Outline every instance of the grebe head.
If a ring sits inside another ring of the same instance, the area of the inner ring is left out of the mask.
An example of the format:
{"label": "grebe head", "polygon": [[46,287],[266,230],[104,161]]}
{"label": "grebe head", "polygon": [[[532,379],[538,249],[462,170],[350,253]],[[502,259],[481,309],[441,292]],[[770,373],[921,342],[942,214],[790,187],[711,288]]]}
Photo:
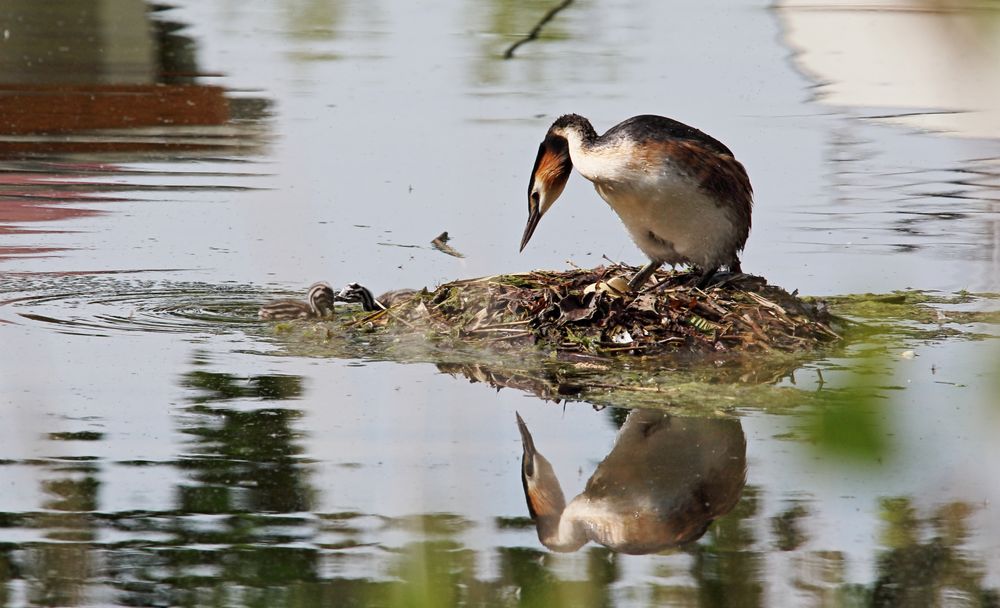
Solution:
{"label": "grebe head", "polygon": [[521,240],[520,251],[525,248],[542,216],[554,203],[562,193],[573,167],[569,151],[571,140],[574,144],[595,139],[596,133],[587,119],[575,114],[561,116],[552,124],[539,148],[528,187],[528,220]]}
{"label": "grebe head", "polygon": [[521,435],[523,448],[522,469],[522,481],[530,515],[534,520],[550,521],[554,520],[556,524],[566,507],[566,501],[552,466],[547,459],[537,451],[526,425],[520,415],[516,413],[519,431]]}
{"label": "grebe head", "polygon": [[356,282],[352,282],[347,284],[337,295],[337,301],[348,303],[352,303],[363,302],[364,292],[372,293],[366,287]]}
{"label": "grebe head", "polygon": [[566,518],[567,504],[554,470],[548,460],[537,451],[532,438],[521,416],[516,414],[523,447],[522,472],[522,481],[529,512],[536,525],[536,529],[539,540],[547,547],[554,551],[569,552],[577,550],[587,542],[586,527],[576,518]]}
{"label": "grebe head", "polygon": [[307,300],[314,315],[322,317],[334,313],[334,303],[336,299],[336,295],[330,285],[324,282],[319,282],[311,285],[308,293]]}
{"label": "grebe head", "polygon": [[571,140],[590,141],[597,138],[597,134],[589,120],[582,116],[575,114],[567,114],[558,118],[550,127],[546,136],[556,136]]}
{"label": "grebe head", "polygon": [[337,295],[337,301],[348,303],[361,303],[365,311],[375,311],[384,309],[385,307],[375,299],[371,291],[367,287],[355,282],[347,284]]}

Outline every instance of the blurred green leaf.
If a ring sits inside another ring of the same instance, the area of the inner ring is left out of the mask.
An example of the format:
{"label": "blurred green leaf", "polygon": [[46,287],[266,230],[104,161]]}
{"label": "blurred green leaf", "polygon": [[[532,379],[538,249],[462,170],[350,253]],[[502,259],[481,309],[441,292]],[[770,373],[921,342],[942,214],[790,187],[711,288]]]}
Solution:
{"label": "blurred green leaf", "polygon": [[885,355],[867,355],[859,359],[857,366],[850,372],[844,387],[822,390],[818,395],[815,412],[807,427],[808,437],[818,450],[840,457],[845,457],[857,462],[877,463],[888,455],[891,448],[884,408],[891,379]]}

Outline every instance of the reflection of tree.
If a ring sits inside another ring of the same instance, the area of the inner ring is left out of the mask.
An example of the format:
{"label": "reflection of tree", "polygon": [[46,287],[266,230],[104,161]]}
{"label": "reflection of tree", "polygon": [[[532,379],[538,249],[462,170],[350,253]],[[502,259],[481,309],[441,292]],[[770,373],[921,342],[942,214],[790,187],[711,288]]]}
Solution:
{"label": "reflection of tree", "polygon": [[758,488],[748,485],[743,491],[741,500],[727,517],[719,519],[705,536],[706,541],[693,546],[692,553],[696,559],[691,572],[698,585],[699,605],[712,607],[736,605],[743,606],[765,606],[763,591],[763,554],[753,548],[757,540],[751,525],[759,510]]}
{"label": "reflection of tree", "polygon": [[300,416],[298,412],[281,409],[264,409],[247,412],[205,407],[192,407],[188,411],[199,415],[203,423],[188,427],[183,431],[193,438],[192,454],[182,460],[179,466],[191,472],[196,484],[181,489],[183,509],[190,512],[223,513],[234,511],[249,511],[283,513],[309,510],[313,494],[305,479],[306,471],[298,459],[303,449],[293,444],[299,435],[289,427]]}
{"label": "reflection of tree", "polygon": [[47,497],[43,507],[49,511],[40,517],[38,525],[47,530],[46,537],[53,542],[40,543],[30,550],[36,581],[29,593],[32,602],[41,605],[55,606],[80,604],[84,601],[86,586],[93,573],[92,553],[94,548],[89,541],[93,541],[95,522],[87,515],[97,509],[97,494],[100,484],[97,479],[97,467],[91,462],[80,462],[68,467],[60,467],[55,470],[66,476],[44,481],[42,485]]}
{"label": "reflection of tree", "polygon": [[[111,562],[126,604],[143,605],[151,603],[200,605],[208,590],[225,598],[229,584],[245,588],[239,602],[272,606],[299,605],[291,596],[298,586],[319,580],[319,548],[292,545],[315,534],[310,520],[297,514],[312,510],[315,492],[308,483],[308,470],[301,459],[300,434],[291,427],[302,415],[297,410],[274,407],[250,409],[222,406],[236,400],[277,400],[299,397],[304,393],[300,376],[263,376],[246,378],[199,369],[185,374],[180,384],[195,392],[188,399],[195,404],[185,409],[181,431],[190,439],[185,453],[180,455],[176,466],[188,473],[187,483],[180,485],[178,511],[165,515],[167,524],[153,525],[157,531],[170,533],[172,538],[155,552],[121,557]],[[204,514],[220,516],[205,520]]]}
{"label": "reflection of tree", "polygon": [[156,14],[155,8],[151,13],[150,23],[152,28],[155,41],[154,50],[156,54],[156,64],[160,70],[156,80],[165,84],[194,84],[196,77],[200,72],[197,60],[197,46],[195,41],[190,37],[182,33],[186,26],[181,23],[162,18],[155,18]]}
{"label": "reflection of tree", "polygon": [[244,398],[257,398],[263,400],[284,400],[301,397],[303,391],[301,377],[284,375],[259,376],[243,378],[226,374],[198,371],[185,374],[182,384],[188,388],[201,390],[201,394],[189,400],[200,404]]}
{"label": "reflection of tree", "polygon": [[[863,590],[854,585],[844,585],[847,562],[843,553],[839,551],[820,551],[805,551],[793,561],[795,565],[794,571],[799,573],[791,582],[796,591],[808,600],[805,604],[820,606],[853,605],[865,605]],[[852,597],[851,601],[844,600]]]}
{"label": "reflection of tree", "polygon": [[343,18],[344,3],[338,0],[292,0],[283,2],[279,5],[284,9],[286,21],[284,31],[294,38],[307,40],[333,38],[337,33],[337,28]]}
{"label": "reflection of tree", "polygon": [[[303,449],[294,443],[300,435],[290,427],[301,415],[296,409],[265,408],[246,411],[205,405],[194,405],[187,412],[195,415],[194,423],[185,425],[184,432],[193,439],[192,454],[181,461],[182,467],[192,472],[192,478],[198,483],[181,489],[183,509],[190,512],[219,513],[236,511],[273,512],[277,513],[308,511],[314,494],[305,479],[306,472],[299,459]],[[272,400],[299,397],[302,393],[302,379],[296,376],[266,376],[240,378],[227,374],[197,370],[186,375],[182,383],[187,387],[201,389],[201,394],[191,397],[192,402],[202,404],[244,398]]]}
{"label": "reflection of tree", "polygon": [[522,38],[510,45],[505,51],[503,55],[505,59],[512,59],[517,49],[524,44],[537,39],[543,27],[550,21],[555,18],[558,13],[572,4],[573,0],[562,0],[559,4],[552,7],[544,14],[530,31]]}
{"label": "reflection of tree", "polygon": [[9,582],[16,578],[19,579],[24,579],[23,573],[19,572],[12,557],[13,547],[9,547],[0,545],[0,605],[5,606],[11,605],[9,589],[11,588]]}
{"label": "reflection of tree", "polygon": [[775,543],[776,548],[781,551],[791,551],[799,548],[808,540],[802,525],[802,521],[809,513],[808,509],[802,504],[797,503],[780,514],[772,518],[771,524],[772,530],[776,538]]}
{"label": "reflection of tree", "polygon": [[521,548],[500,549],[501,577],[498,583],[501,589],[518,589],[522,606],[577,606],[581,607],[614,605],[611,600],[610,585],[618,576],[615,555],[603,547],[591,547],[586,550],[587,574],[586,580],[566,580],[557,575],[555,566],[557,561],[553,555],[543,551]]}
{"label": "reflection of tree", "polygon": [[948,598],[966,598],[972,602],[966,605],[1000,606],[1000,595],[997,590],[984,588],[984,569],[981,564],[970,559],[962,547],[968,539],[968,527],[966,521],[974,510],[965,503],[953,503],[942,506],[928,519],[919,518],[908,497],[882,500],[882,518],[884,522],[882,541],[888,550],[878,559],[878,578],[872,590],[871,604],[875,606],[933,606],[952,605]]}
{"label": "reflection of tree", "polygon": [[[518,547],[477,550],[461,542],[464,534],[478,535],[477,525],[461,514],[420,514],[400,519],[381,518],[379,538],[370,549],[358,538],[370,514],[319,513],[321,535],[341,534],[345,543],[317,542],[316,520],[297,513],[314,509],[294,425],[300,413],[275,407],[242,411],[234,401],[302,394],[301,382],[208,373],[202,368],[182,380],[194,393],[179,419],[189,441],[175,464],[189,475],[176,511],[101,513],[99,464],[90,460],[60,461],[43,485],[46,497],[41,514],[0,514],[0,527],[28,527],[41,529],[52,542],[29,543],[12,550],[0,543],[0,605],[12,601],[6,580],[28,580],[28,599],[36,605],[76,605],[94,602],[97,576],[118,592],[114,602],[122,605],[388,606],[607,606],[620,605],[779,606],[764,594],[767,581],[788,582],[805,605],[900,606],[952,605],[948,599],[960,598],[969,606],[997,606],[1000,595],[984,586],[985,567],[966,550],[974,508],[962,503],[947,504],[923,518],[907,497],[882,502],[882,553],[871,584],[845,584],[846,559],[836,551],[802,549],[807,540],[809,503],[793,502],[776,516],[763,520],[759,488],[747,487],[735,509],[715,522],[700,540],[662,556],[622,557],[604,547],[587,547],[576,556],[558,556],[547,551]],[[622,583],[622,567],[635,559],[652,560],[654,580]],[[94,545],[95,530],[141,535],[141,541]],[[787,551],[794,567],[782,572],[765,562],[770,546]],[[105,440],[101,433],[50,433],[52,440]],[[398,550],[382,542],[389,532],[409,535]],[[725,419],[705,424],[738,427],[738,421]],[[625,432],[636,425],[626,419]]]}

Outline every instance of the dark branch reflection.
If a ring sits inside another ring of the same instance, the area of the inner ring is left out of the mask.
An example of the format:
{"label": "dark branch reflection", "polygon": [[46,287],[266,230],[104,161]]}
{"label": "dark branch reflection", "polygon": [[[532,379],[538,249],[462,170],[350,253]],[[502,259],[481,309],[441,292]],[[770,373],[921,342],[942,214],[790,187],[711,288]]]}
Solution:
{"label": "dark branch reflection", "polygon": [[554,551],[576,551],[588,541],[594,541],[620,552],[638,554],[653,553],[700,539],[714,519],[728,513],[738,502],[746,480],[746,441],[739,420],[675,417],[655,410],[632,410],[621,427],[612,450],[599,465],[587,483],[584,492],[567,503],[552,466],[539,451],[524,421],[517,416],[523,446],[522,479],[529,510],[542,543]]}

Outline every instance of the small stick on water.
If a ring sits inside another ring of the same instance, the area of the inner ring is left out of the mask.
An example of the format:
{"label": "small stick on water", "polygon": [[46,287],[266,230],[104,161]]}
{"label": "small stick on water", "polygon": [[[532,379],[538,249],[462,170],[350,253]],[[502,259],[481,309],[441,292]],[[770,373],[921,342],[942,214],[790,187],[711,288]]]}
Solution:
{"label": "small stick on water", "polygon": [[444,253],[455,257],[462,258],[465,256],[446,243],[450,240],[450,238],[447,231],[444,231],[430,242],[434,248]]}
{"label": "small stick on water", "polygon": [[514,53],[517,48],[526,43],[537,38],[541,30],[547,22],[554,18],[557,13],[566,8],[571,4],[573,0],[564,0],[560,4],[549,10],[526,36],[513,44],[507,49],[503,55],[504,59],[509,59],[513,58]]}

